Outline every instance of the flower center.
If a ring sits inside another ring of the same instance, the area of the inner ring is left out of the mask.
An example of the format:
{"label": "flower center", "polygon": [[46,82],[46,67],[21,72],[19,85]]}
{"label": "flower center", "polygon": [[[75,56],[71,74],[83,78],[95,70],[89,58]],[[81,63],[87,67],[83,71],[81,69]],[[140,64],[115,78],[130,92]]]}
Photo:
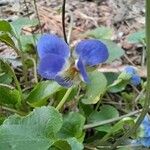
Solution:
{"label": "flower center", "polygon": [[76,66],[71,66],[69,69],[69,74],[74,78],[77,73],[78,73],[78,70],[74,67]]}

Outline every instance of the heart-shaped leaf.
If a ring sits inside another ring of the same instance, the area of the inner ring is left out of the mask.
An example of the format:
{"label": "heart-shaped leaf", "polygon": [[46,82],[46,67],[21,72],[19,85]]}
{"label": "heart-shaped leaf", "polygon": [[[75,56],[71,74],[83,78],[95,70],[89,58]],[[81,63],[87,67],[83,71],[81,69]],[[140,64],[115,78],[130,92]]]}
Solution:
{"label": "heart-shaped leaf", "polygon": [[104,74],[101,73],[97,71],[92,71],[94,72],[89,73],[90,82],[88,85],[87,83],[86,90],[84,97],[82,98],[82,102],[85,104],[95,104],[100,100],[100,96],[102,96],[105,92],[107,88],[107,81],[104,75]]}
{"label": "heart-shaped leaf", "polygon": [[109,58],[108,58],[107,62],[109,62],[109,63],[115,60],[115,59],[119,59],[120,57],[124,55],[124,50],[115,43],[109,40],[100,40],[104,43],[105,43],[108,49],[109,54]]}
{"label": "heart-shaped leaf", "polygon": [[35,34],[33,35],[22,35],[21,34],[20,39],[22,46],[22,51],[25,52],[32,52],[32,54],[35,50],[34,46],[35,46],[37,40],[40,36],[40,34]]}
{"label": "heart-shaped leaf", "polygon": [[32,91],[31,91],[26,100],[31,106],[35,107],[44,105],[45,103],[48,99],[49,98],[54,94],[60,90],[62,89],[62,87],[54,81],[45,81],[38,83]]}
{"label": "heart-shaped leaf", "polygon": [[85,119],[81,114],[73,112],[71,112],[66,116],[64,117],[64,121],[62,127],[58,133],[58,135],[61,139],[65,139],[75,137],[77,139],[82,142],[84,137],[83,127],[85,122]]}
{"label": "heart-shaped leaf", "polygon": [[42,107],[36,109],[26,117],[21,117],[17,115],[14,115],[5,120],[2,126],[0,126],[0,149],[3,150],[48,150],[51,145],[58,140],[55,138],[55,134],[59,131],[62,125],[62,118],[60,113],[52,107]]}
{"label": "heart-shaped leaf", "polygon": [[1,73],[3,74],[0,74],[0,83],[5,84],[10,84],[12,82],[12,78],[11,75],[5,73]]}
{"label": "heart-shaped leaf", "polygon": [[12,29],[10,23],[4,20],[0,20],[0,31],[7,32],[11,33]]}
{"label": "heart-shaped leaf", "polygon": [[9,35],[10,34],[5,33],[4,34],[0,34],[0,41],[4,43],[9,46],[15,50],[18,55],[19,53],[19,51],[16,46],[13,40]]}
{"label": "heart-shaped leaf", "polygon": [[76,138],[69,138],[67,139],[59,140],[56,142],[54,144],[52,148],[54,148],[51,150],[59,150],[57,149],[62,150],[83,150],[83,145],[82,144],[78,142]]}
{"label": "heart-shaped leaf", "polygon": [[16,104],[20,102],[21,101],[21,97],[19,91],[10,86],[4,84],[0,84],[0,103],[9,104]]}
{"label": "heart-shaped leaf", "polygon": [[86,32],[86,36],[87,35],[94,38],[99,39],[111,39],[113,35],[113,32],[111,28],[103,26],[99,27],[98,27],[92,30]]}
{"label": "heart-shaped leaf", "polygon": [[[110,105],[104,105],[99,108],[101,108],[100,111],[95,111],[92,113],[91,114],[89,117],[88,122],[92,123],[106,120],[111,119],[117,117],[119,117],[119,113],[117,109],[114,107]],[[111,125],[107,124],[96,128],[96,130],[101,131],[109,132],[111,129]]]}
{"label": "heart-shaped leaf", "polygon": [[23,27],[28,26],[35,26],[39,24],[37,23],[39,23],[37,19],[32,19],[32,20],[26,17],[22,17],[18,18],[18,19],[13,21],[12,23],[11,21],[11,24],[13,28],[14,33],[18,36],[16,37],[19,37],[21,33]]}
{"label": "heart-shaped leaf", "polygon": [[145,43],[145,30],[141,30],[141,31],[136,32],[129,35],[128,37],[128,41],[131,43]]}

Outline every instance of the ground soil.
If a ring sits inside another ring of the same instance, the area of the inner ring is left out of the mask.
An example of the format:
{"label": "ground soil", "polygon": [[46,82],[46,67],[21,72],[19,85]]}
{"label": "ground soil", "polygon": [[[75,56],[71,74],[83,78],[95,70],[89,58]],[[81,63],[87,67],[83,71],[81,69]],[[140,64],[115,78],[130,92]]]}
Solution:
{"label": "ground soil", "polygon": [[[129,44],[126,40],[127,36],[131,33],[144,28],[145,22],[145,17],[144,1],[138,0],[67,0],[66,11],[66,30],[68,31],[69,26],[72,18],[73,20],[72,27],[73,25],[73,31],[71,37],[71,44],[73,45],[79,40],[86,37],[81,36],[88,30],[96,28],[96,27],[104,25],[105,26],[111,27],[114,31],[113,39],[122,47],[125,49],[126,57],[116,61],[119,64],[131,64],[139,66],[141,65],[142,49],[134,45]],[[63,35],[62,31],[61,12],[62,0],[36,0],[39,18],[40,18],[43,33],[44,32],[48,32],[55,33],[61,36]],[[37,13],[36,11],[34,2],[30,0],[0,0],[0,17],[7,20],[11,21],[21,16],[27,16],[31,18],[37,17]],[[0,47],[0,55],[12,55],[13,53],[9,48],[1,44]],[[25,31],[31,32],[30,27]],[[40,28],[38,28],[36,32],[39,32]]]}

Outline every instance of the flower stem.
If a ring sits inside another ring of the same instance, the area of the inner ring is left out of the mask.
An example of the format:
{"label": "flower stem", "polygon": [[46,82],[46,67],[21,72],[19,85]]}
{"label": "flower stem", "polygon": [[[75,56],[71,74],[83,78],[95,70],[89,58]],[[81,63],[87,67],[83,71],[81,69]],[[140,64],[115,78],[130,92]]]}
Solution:
{"label": "flower stem", "polygon": [[41,23],[39,14],[37,5],[36,0],[33,0],[33,1],[35,8],[36,15],[40,26],[40,33],[42,34],[43,33],[42,28],[42,23]]}
{"label": "flower stem", "polygon": [[20,86],[20,84],[13,69],[8,63],[2,60],[1,60],[7,69],[11,74],[13,78],[17,88],[21,96],[22,96],[22,90]]}
{"label": "flower stem", "polygon": [[62,9],[62,25],[64,38],[65,42],[68,43],[65,29],[65,15],[66,7],[65,9],[66,5],[66,0],[63,0]]}
{"label": "flower stem", "polygon": [[21,38],[16,36],[16,41],[17,39],[19,49],[20,51],[19,50],[20,54],[21,60],[23,67],[22,65],[23,71],[23,73],[26,87],[28,85],[28,81],[27,68],[25,61],[25,59],[26,59],[22,50],[22,45],[20,39]]}
{"label": "flower stem", "polygon": [[143,120],[149,109],[150,103],[150,0],[146,0],[146,41],[147,57],[147,80],[146,95],[145,103],[144,104],[143,109],[135,124],[133,128],[129,129],[127,133],[126,131],[126,134],[114,143],[112,147],[114,149],[116,149],[117,145],[118,145],[124,141],[127,140],[125,139],[131,136],[129,135],[131,135],[136,132],[136,131],[140,125]]}
{"label": "flower stem", "polygon": [[125,115],[122,115],[122,116],[111,119],[106,120],[93,123],[85,125],[84,128],[85,129],[93,128],[103,125],[115,122],[120,120],[126,117],[132,116],[137,114],[141,112],[141,110],[137,110],[137,111],[132,112]]}
{"label": "flower stem", "polygon": [[70,44],[71,36],[73,28],[74,19],[73,18],[73,13],[70,11],[68,11],[70,16],[70,22],[68,31],[67,40],[68,44]]}
{"label": "flower stem", "polygon": [[21,115],[26,115],[26,113],[21,111],[15,110],[15,109],[4,106],[0,106],[0,108],[4,109],[2,110],[7,110],[7,111]]}
{"label": "flower stem", "polygon": [[63,106],[71,92],[73,88],[73,86],[69,88],[60,102],[57,106],[56,109],[59,110],[60,110],[62,106]]}
{"label": "flower stem", "polygon": [[30,57],[28,59],[32,61],[33,65],[33,68],[34,72],[33,70],[34,76],[35,83],[38,83],[37,70],[36,62],[34,58]]}

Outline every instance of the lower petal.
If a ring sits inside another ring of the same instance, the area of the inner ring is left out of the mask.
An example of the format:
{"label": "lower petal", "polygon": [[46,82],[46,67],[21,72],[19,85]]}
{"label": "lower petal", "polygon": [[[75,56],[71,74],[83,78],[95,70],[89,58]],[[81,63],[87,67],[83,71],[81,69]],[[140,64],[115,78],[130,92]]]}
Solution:
{"label": "lower petal", "polygon": [[65,68],[66,64],[66,62],[64,58],[60,56],[54,54],[50,54],[48,55],[47,55],[40,60],[38,67],[38,72],[43,78],[50,79],[55,79],[55,76]]}
{"label": "lower petal", "polygon": [[141,82],[141,78],[137,75],[133,75],[131,79],[131,84],[135,85],[136,86],[140,84]]}
{"label": "lower petal", "polygon": [[62,86],[68,88],[72,86],[73,84],[72,80],[68,77],[65,77],[58,75],[55,77],[55,81]]}
{"label": "lower petal", "polygon": [[86,69],[81,59],[79,57],[79,60],[77,60],[76,67],[79,71],[82,79],[84,82],[89,83],[89,79],[87,74]]}

